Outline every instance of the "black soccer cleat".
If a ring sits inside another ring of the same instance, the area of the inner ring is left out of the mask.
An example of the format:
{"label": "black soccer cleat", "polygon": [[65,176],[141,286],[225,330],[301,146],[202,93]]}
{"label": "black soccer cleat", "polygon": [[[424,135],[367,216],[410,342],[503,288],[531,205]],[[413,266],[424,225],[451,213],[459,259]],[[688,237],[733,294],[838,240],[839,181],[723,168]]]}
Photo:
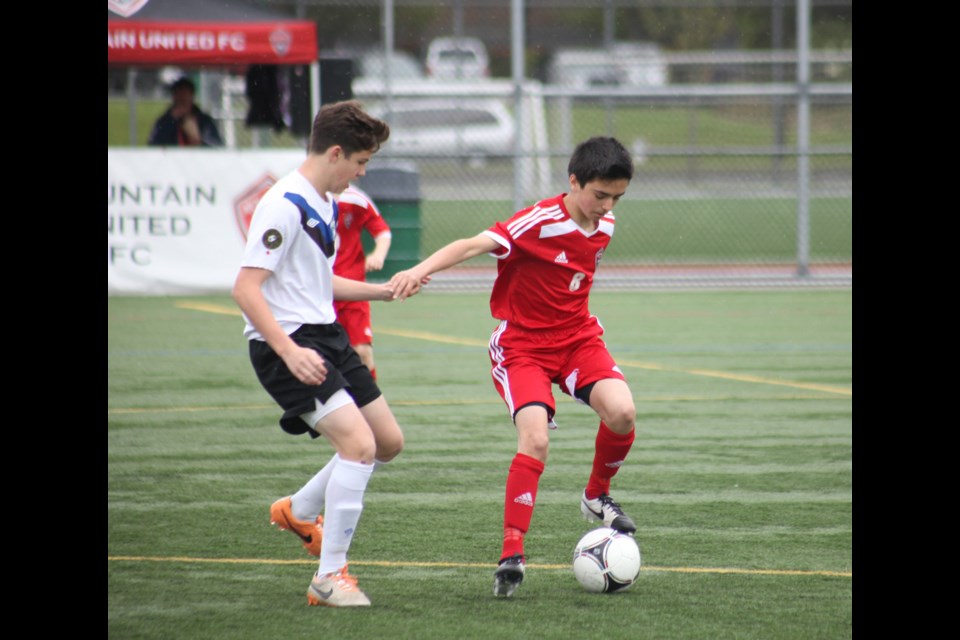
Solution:
{"label": "black soccer cleat", "polygon": [[499,565],[494,574],[494,585],[493,592],[496,597],[511,597],[524,578],[525,572],[525,567],[522,554],[515,554],[514,555],[500,560]]}

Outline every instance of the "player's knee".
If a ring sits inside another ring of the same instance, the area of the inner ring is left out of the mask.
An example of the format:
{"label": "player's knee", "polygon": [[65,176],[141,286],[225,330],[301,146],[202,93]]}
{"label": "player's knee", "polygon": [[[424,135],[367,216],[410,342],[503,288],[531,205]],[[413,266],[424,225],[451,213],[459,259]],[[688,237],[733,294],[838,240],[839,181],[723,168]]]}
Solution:
{"label": "player's knee", "polygon": [[369,369],[373,369],[375,365],[373,355],[372,347],[368,344],[355,344],[354,348],[360,358],[361,362]]}
{"label": "player's knee", "polygon": [[518,452],[522,453],[545,463],[547,459],[549,447],[549,437],[545,434],[528,434],[520,438],[518,445]]}
{"label": "player's knee", "polygon": [[635,406],[632,402],[614,408],[604,419],[605,422],[610,429],[616,433],[621,434],[626,434],[634,429],[636,418],[636,410]]}
{"label": "player's knee", "polygon": [[346,442],[341,442],[338,448],[338,454],[343,458],[348,460],[359,461],[366,463],[372,463],[377,455],[377,446],[376,442],[371,434],[365,434],[361,433],[356,435]]}
{"label": "player's knee", "polygon": [[393,434],[389,437],[383,438],[377,442],[376,453],[377,459],[383,462],[388,462],[398,456],[402,451],[405,445],[403,434],[398,430],[396,434]]}

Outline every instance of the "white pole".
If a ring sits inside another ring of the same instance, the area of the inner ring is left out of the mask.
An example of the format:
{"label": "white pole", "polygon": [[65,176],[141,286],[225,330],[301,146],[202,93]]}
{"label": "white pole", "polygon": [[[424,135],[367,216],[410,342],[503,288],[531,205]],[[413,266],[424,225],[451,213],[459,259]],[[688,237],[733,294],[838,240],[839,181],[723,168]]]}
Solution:
{"label": "white pole", "polygon": [[383,27],[384,49],[384,58],[383,75],[386,110],[390,114],[392,107],[392,87],[391,83],[392,73],[391,65],[395,44],[394,5],[393,0],[385,0],[384,4]]}
{"label": "white pole", "polygon": [[523,109],[523,94],[525,46],[524,41],[524,0],[511,0],[511,49],[512,77],[514,88],[514,118],[517,128],[514,144],[514,210],[517,211],[524,207],[524,185],[526,176],[529,172],[520,169],[526,169],[529,163],[527,159],[521,157],[523,150],[523,130],[524,126]]}
{"label": "white pole", "polygon": [[310,119],[311,123],[310,128],[312,131],[312,124],[315,117],[321,106],[320,91],[320,86],[321,78],[319,60],[314,60],[310,65],[310,98],[311,110]]}
{"label": "white pole", "polygon": [[799,0],[797,6],[797,28],[798,66],[797,70],[798,100],[797,144],[798,160],[797,243],[797,276],[809,276],[810,227],[809,210],[809,149],[810,125],[809,47],[810,0]]}
{"label": "white pole", "polygon": [[137,73],[136,67],[131,66],[127,68],[127,82],[128,126],[129,138],[131,147],[137,146],[137,121],[136,104],[137,102],[135,85]]}

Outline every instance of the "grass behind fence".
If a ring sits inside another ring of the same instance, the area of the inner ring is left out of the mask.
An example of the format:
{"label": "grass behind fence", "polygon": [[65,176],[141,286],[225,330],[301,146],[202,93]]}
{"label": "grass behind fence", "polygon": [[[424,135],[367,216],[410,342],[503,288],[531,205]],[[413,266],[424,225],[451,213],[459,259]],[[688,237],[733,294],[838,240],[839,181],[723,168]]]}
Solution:
{"label": "grass behind fence", "polygon": [[[604,264],[654,264],[662,262],[718,262],[722,263],[791,262],[797,258],[797,240],[796,201],[792,199],[730,199],[623,201],[616,206],[616,234],[604,258]],[[508,219],[512,213],[512,203],[503,201],[481,201],[475,202],[426,200],[421,205],[422,217],[421,256],[425,257],[453,240],[481,232],[497,221]],[[847,262],[852,260],[852,198],[813,198],[810,204],[810,258],[815,261],[836,261]],[[475,266],[491,265],[489,256],[481,256],[468,263]],[[391,212],[387,203],[384,215],[389,221]]]}
{"label": "grass behind fence", "polygon": [[110,638],[469,638],[851,638],[852,632],[852,294],[848,291],[595,293],[592,307],[607,329],[608,345],[627,375],[639,410],[637,443],[614,483],[615,494],[637,521],[644,567],[637,585],[617,595],[591,595],[579,589],[568,567],[573,544],[591,526],[579,520],[578,497],[589,471],[596,417],[558,392],[558,420],[527,546],[529,575],[512,601],[492,598],[492,572],[499,552],[503,484],[516,441],[503,404],[491,386],[485,345],[493,325],[484,295],[429,293],[401,303],[374,304],[375,351],[381,385],[405,431],[408,445],[401,457],[375,474],[351,554],[351,567],[375,605],[362,611],[308,608],[304,591],[316,564],[290,534],[269,527],[270,502],[297,489],[332,454],[328,444],[285,435],[277,424],[278,412],[250,369],[238,314],[229,298],[108,298],[108,626]]}
{"label": "grass behind fence", "polygon": [[[559,127],[562,120],[558,108],[547,108],[544,114],[550,130],[550,139],[556,142],[568,138],[574,143],[595,135],[614,135],[629,145],[638,138],[653,146],[679,146],[736,147],[773,145],[776,139],[775,130],[782,126],[786,144],[796,144],[795,105],[788,105],[783,121],[772,110],[773,106],[765,104],[758,98],[756,103],[722,106],[670,107],[630,104],[607,107],[575,103],[571,110],[572,129],[567,136]],[[810,143],[814,145],[852,145],[852,107],[848,104],[835,105],[813,105],[810,116]],[[108,146],[129,146],[129,104],[126,98],[108,97]],[[153,123],[170,105],[168,100],[138,98],[136,102],[137,130],[136,144],[144,146]],[[294,149],[301,145],[292,137],[284,140]],[[198,105],[209,113],[213,111],[213,104]]]}

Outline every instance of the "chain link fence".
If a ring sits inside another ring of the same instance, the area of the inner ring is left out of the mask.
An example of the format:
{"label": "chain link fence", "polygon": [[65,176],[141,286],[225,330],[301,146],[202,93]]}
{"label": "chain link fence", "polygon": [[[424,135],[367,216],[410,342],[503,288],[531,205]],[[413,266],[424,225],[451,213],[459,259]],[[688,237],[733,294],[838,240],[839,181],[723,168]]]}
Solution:
{"label": "chain link fence", "polygon": [[[810,144],[803,152],[797,142],[798,103],[794,87],[668,86],[653,90],[596,88],[587,93],[565,91],[536,84],[527,84],[519,101],[515,96],[445,97],[451,113],[480,109],[492,99],[509,109],[521,150],[492,130],[489,139],[503,146],[474,144],[466,135],[429,146],[427,126],[422,132],[424,148],[412,151],[410,144],[385,145],[376,163],[404,163],[419,175],[422,218],[419,252],[423,258],[450,241],[477,232],[536,200],[568,191],[566,165],[575,143],[597,134],[618,137],[634,154],[637,171],[626,195],[616,207],[617,230],[597,279],[597,287],[760,286],[848,286],[852,284],[852,94],[844,88],[821,87],[809,98]],[[487,287],[496,267],[489,257],[478,257],[436,278],[433,286]],[[393,95],[394,113],[403,116],[423,99]],[[431,97],[433,129],[438,130],[446,114]],[[384,96],[366,95],[362,98],[379,109]],[[801,184],[801,158],[805,158],[805,184]]]}
{"label": "chain link fence", "polygon": [[[394,239],[395,257],[380,275],[385,277],[458,238],[473,235],[535,201],[567,191],[567,161],[576,143],[595,135],[615,136],[633,152],[637,171],[627,193],[616,208],[616,233],[597,276],[597,288],[748,287],[850,287],[852,281],[852,51],[810,51],[807,82],[802,82],[797,51],[711,51],[662,52],[656,62],[665,69],[664,81],[645,85],[626,82],[630,69],[608,63],[599,69],[614,72],[592,77],[587,69],[576,76],[588,82],[573,87],[549,76],[516,84],[502,77],[446,82],[418,79],[353,82],[351,94],[390,123],[394,134],[372,163],[371,179],[377,167],[399,167],[415,175],[416,194],[403,203],[407,230]],[[242,73],[204,69],[198,88],[198,102],[216,117],[229,147],[304,147],[305,139],[284,131],[246,126],[247,101]],[[487,288],[495,275],[495,260],[484,255],[434,277],[432,288]],[[389,222],[393,202],[379,202]]]}

